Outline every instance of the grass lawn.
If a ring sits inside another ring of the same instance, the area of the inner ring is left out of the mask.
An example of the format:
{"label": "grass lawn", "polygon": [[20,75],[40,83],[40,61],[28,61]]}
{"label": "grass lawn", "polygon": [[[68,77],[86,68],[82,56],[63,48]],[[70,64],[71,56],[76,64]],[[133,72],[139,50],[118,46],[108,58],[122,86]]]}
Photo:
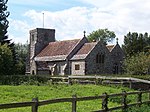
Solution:
{"label": "grass lawn", "polygon": [[[86,96],[91,96],[100,95],[105,92],[109,93],[119,93],[123,91],[123,90],[130,91],[132,90],[125,88],[113,87],[109,87],[97,85],[55,85],[36,86],[26,85],[21,85],[19,86],[0,86],[0,104],[5,103],[19,102],[30,101],[32,100],[32,98],[38,97],[40,101],[41,100],[46,100],[50,99],[61,98],[70,97],[75,94],[79,97]],[[71,112],[71,103],[59,103],[57,104],[52,104],[44,106],[39,107],[39,112]],[[77,105],[77,111],[80,112],[89,112],[93,110],[97,110],[101,109],[101,100],[91,100],[93,101],[78,102]],[[10,109],[0,110],[0,112],[31,112],[31,107],[24,107],[26,108],[22,108]],[[110,107],[119,105],[120,104],[114,101],[111,101],[109,104]]]}

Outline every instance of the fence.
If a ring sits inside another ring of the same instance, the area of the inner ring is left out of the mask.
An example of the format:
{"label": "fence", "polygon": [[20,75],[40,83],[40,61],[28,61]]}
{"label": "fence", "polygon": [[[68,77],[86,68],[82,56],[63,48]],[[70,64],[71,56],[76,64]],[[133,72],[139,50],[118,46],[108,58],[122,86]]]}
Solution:
{"label": "fence", "polygon": [[139,88],[143,90],[149,90],[150,86],[150,81],[146,80],[138,79],[139,78],[123,77],[114,77],[110,76],[112,77],[108,76],[69,76],[67,77],[51,77],[50,79],[52,83],[61,83],[72,84],[76,83],[83,84],[95,84],[110,85],[115,85],[124,86],[134,89],[138,90]]}
{"label": "fence", "polygon": [[[116,94],[112,94],[108,95],[109,94],[105,93],[104,94],[100,96],[96,96],[82,97],[79,98],[75,95],[72,96],[72,98],[68,98],[54,99],[42,101],[38,101],[38,98],[33,98],[31,102],[12,103],[8,104],[0,104],[0,109],[16,108],[21,107],[26,107],[31,106],[32,108],[31,112],[38,112],[38,107],[41,106],[51,104],[64,102],[68,102],[72,103],[72,112],[77,112],[77,102],[81,101],[94,100],[98,99],[102,99],[102,103],[101,107],[102,109],[101,110],[93,111],[94,112],[105,112],[115,110],[121,109],[125,110],[129,107],[137,105],[139,106],[145,103],[150,103],[150,91],[145,91],[129,92],[124,91],[121,93]],[[114,107],[109,108],[109,106],[108,108],[109,98],[117,97],[120,96],[121,96],[122,104],[120,106]],[[128,105],[127,100],[127,96],[129,96],[130,95],[135,95],[139,96],[137,98],[137,102],[133,103],[129,103]],[[145,94],[145,92],[148,96],[148,100],[143,100],[142,95],[143,94]]]}

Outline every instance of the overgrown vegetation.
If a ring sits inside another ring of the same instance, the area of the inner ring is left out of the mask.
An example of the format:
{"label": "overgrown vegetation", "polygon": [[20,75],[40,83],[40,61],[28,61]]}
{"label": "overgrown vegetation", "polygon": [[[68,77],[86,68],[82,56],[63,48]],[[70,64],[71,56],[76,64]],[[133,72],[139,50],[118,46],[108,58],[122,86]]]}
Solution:
{"label": "overgrown vegetation", "polygon": [[126,58],[124,62],[124,67],[125,73],[130,74],[137,75],[150,74],[150,35],[148,35],[147,31],[145,34],[134,32],[132,33],[130,32],[125,36],[124,41],[124,45],[122,47],[125,52],[126,56]]}
{"label": "overgrown vegetation", "polygon": [[[7,4],[8,0],[1,0],[0,3],[0,61],[1,59],[0,64],[1,66],[0,69],[1,76],[2,74],[4,75],[8,74],[7,75],[11,74],[12,71],[13,73],[15,62],[15,55],[14,44],[13,42],[12,44],[10,39],[8,39],[7,29],[9,26],[9,21],[7,19],[10,14],[7,10]],[[8,55],[7,53],[8,51]]]}
{"label": "overgrown vegetation", "polygon": [[150,68],[150,55],[148,54],[146,54],[143,52],[140,53],[126,58],[124,62],[124,69],[126,73],[136,75],[144,75],[149,73],[150,71],[149,72]]}
{"label": "overgrown vegetation", "polygon": [[6,75],[8,76],[1,75],[0,77],[1,81],[0,79],[0,85],[23,85],[21,84],[28,85],[37,85],[44,84],[48,82],[49,78],[39,76],[27,75]]}
{"label": "overgrown vegetation", "polygon": [[27,55],[28,46],[27,44],[21,45],[23,44],[15,44],[12,42],[11,41],[8,37],[7,28],[8,30],[9,25],[9,21],[6,19],[9,17],[10,13],[11,12],[7,11],[7,4],[8,0],[1,0],[0,3],[0,75],[10,75],[21,74],[25,74],[25,66]]}
{"label": "overgrown vegetation", "polygon": [[124,45],[123,43],[122,47],[127,57],[128,56],[132,56],[137,54],[141,52],[143,52],[147,53],[150,49],[150,36],[146,31],[144,34],[135,32],[131,33],[130,31],[126,36],[125,34],[124,41]]}
{"label": "overgrown vegetation", "polygon": [[7,44],[3,44],[3,46],[0,42],[0,74],[7,75],[9,75],[12,71],[12,69],[11,69],[13,66],[13,60],[12,53],[10,49]]}
{"label": "overgrown vegetation", "polygon": [[20,44],[22,43],[15,44],[16,59],[15,69],[16,68],[14,71],[15,76],[16,74],[20,74],[24,75],[26,71],[26,66],[28,63],[27,64],[28,52],[28,48],[29,50],[28,46],[28,42],[24,43],[26,44]]}

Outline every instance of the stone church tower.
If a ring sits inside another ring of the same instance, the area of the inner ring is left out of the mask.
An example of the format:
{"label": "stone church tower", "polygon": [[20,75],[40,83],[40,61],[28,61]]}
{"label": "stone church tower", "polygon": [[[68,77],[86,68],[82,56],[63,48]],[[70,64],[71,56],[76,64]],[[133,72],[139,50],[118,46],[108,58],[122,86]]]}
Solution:
{"label": "stone church tower", "polygon": [[41,28],[37,28],[35,29],[30,31],[30,37],[29,52],[29,56],[27,68],[31,68],[26,71],[29,72],[31,74],[36,74],[36,65],[34,59],[35,56],[39,53],[40,53],[41,50],[45,47],[51,42],[55,42],[55,29],[47,29]]}

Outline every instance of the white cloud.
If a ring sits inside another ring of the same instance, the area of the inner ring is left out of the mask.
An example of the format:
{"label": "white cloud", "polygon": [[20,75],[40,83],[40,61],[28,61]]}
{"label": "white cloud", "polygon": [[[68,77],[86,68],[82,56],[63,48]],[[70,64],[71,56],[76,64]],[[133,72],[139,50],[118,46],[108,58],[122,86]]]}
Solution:
{"label": "white cloud", "polygon": [[12,39],[13,42],[18,43],[26,43],[27,39],[28,41],[29,35],[29,30],[31,26],[25,21],[18,20],[14,20],[10,19],[9,22],[9,26],[8,30],[9,34],[9,38]]}
{"label": "white cloud", "polygon": [[150,0],[112,0],[110,3],[110,0],[95,0],[93,3],[93,0],[78,0],[93,5],[93,7],[92,8],[82,7],[75,7],[68,9],[54,12],[48,11],[46,11],[38,12],[34,10],[30,10],[28,11],[24,14],[24,18],[27,18],[31,21],[23,20],[25,21],[15,20],[11,26],[14,26],[15,30],[21,32],[25,33],[19,37],[23,37],[23,35],[24,35],[29,37],[28,32],[30,29],[38,27],[42,27],[43,21],[42,13],[44,12],[44,18],[45,28],[51,28],[56,29],[56,39],[59,40],[81,38],[83,37],[83,31],[86,30],[88,34],[94,30],[96,30],[100,28],[107,28],[110,30],[115,32],[118,37],[120,41],[120,43],[123,43],[123,38],[129,31],[133,32],[133,31],[145,33],[143,32],[150,32],[149,23],[150,25],[150,11],[149,13],[150,8],[148,4],[150,4]]}
{"label": "white cloud", "polygon": [[[54,12],[43,11],[43,12],[37,12],[33,10],[29,11],[25,13],[25,16],[30,17],[33,22],[34,25],[33,26],[37,27],[42,27],[43,20],[42,19],[42,13],[44,12],[44,18],[45,28],[52,28],[56,29],[56,38],[59,40],[74,38],[81,38],[83,35],[83,31],[87,29],[88,26],[89,28],[89,21],[87,15],[88,17],[89,10],[87,8],[83,7],[76,7],[66,10]],[[79,37],[76,37],[77,36]]]}

